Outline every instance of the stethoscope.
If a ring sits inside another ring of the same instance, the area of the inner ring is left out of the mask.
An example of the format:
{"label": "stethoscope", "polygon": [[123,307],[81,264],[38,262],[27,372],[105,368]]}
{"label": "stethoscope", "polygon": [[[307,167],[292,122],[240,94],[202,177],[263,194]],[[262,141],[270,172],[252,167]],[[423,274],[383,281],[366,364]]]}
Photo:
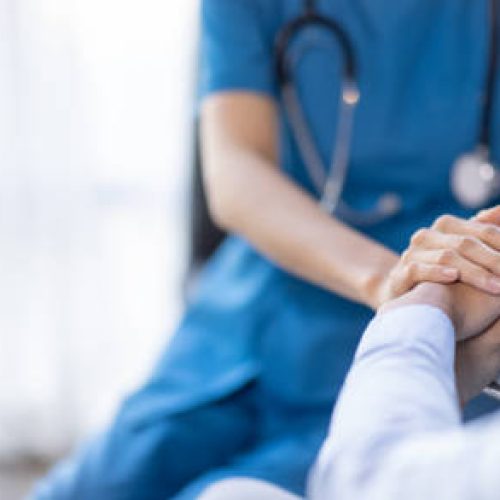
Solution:
{"label": "stethoscope", "polygon": [[480,134],[477,149],[473,152],[463,155],[457,159],[452,169],[451,176],[451,183],[453,192],[458,200],[467,208],[476,209],[484,207],[489,203],[500,196],[500,172],[492,160],[490,147],[492,140],[493,111],[495,98],[495,90],[498,50],[498,4],[497,0],[491,0],[490,7],[491,28],[490,33],[490,52],[484,99]]}
{"label": "stethoscope", "polygon": [[[285,110],[293,136],[312,183],[320,198],[321,207],[327,212],[355,225],[374,225],[392,217],[402,211],[403,201],[397,193],[389,192],[382,194],[370,210],[357,210],[350,206],[342,198],[348,172],[355,112],[361,97],[358,82],[358,72],[353,45],[347,33],[335,20],[320,14],[317,9],[316,0],[304,0],[304,12],[285,25],[276,37],[275,52],[278,81]],[[319,28],[336,40],[343,56],[342,77],[338,120],[332,160],[329,168],[325,166],[317,147],[303,109],[296,86],[293,72],[305,50],[298,54],[290,50],[292,43],[303,32],[312,28]],[[461,156],[451,170],[451,187],[458,201],[467,208],[481,208],[500,195],[500,173],[490,159],[490,144],[497,56],[497,4],[496,0],[491,0],[492,37],[481,133],[478,148],[472,153]]]}

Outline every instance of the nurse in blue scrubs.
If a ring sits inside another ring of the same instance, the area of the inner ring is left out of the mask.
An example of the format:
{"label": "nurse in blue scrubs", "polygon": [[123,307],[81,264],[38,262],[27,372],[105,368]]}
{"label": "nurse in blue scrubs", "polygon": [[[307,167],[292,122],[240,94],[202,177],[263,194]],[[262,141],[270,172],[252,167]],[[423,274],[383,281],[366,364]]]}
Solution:
{"label": "nurse in blue scrubs", "polygon": [[[420,281],[451,282],[459,280],[493,294],[500,294],[500,231],[488,221],[474,220],[454,199],[449,187],[450,168],[457,156],[476,147],[489,49],[488,0],[319,0],[317,9],[339,22],[349,34],[356,51],[361,99],[356,115],[350,163],[343,199],[356,209],[369,209],[384,192],[398,193],[404,204],[398,213],[370,226],[358,226],[323,212],[287,121],[276,79],[273,45],[276,35],[285,24],[303,11],[303,0],[203,0],[203,67],[201,77],[201,112],[205,178],[211,212],[216,222],[232,233],[206,267],[180,327],[145,385],[125,401],[112,425],[41,482],[31,498],[38,500],[136,500],[193,499],[212,482],[235,476],[262,479],[302,495],[307,472],[324,437],[331,411],[363,329],[380,303],[404,292]],[[318,29],[304,32],[295,43],[320,45],[305,56],[295,73],[299,95],[325,164],[329,163],[337,125],[341,67],[339,48]],[[498,159],[499,140],[491,148]],[[500,137],[496,119],[494,137]]]}

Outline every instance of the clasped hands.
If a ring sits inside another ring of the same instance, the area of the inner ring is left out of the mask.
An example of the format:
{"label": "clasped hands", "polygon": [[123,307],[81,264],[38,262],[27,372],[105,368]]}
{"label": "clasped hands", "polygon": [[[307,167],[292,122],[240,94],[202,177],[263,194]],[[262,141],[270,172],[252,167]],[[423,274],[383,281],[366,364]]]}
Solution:
{"label": "clasped hands", "polygon": [[[454,324],[457,339],[456,362],[456,375],[458,392],[462,405],[477,395],[500,374],[500,295],[494,284],[495,276],[483,268],[473,268],[474,264],[470,263],[467,267],[470,271],[465,280],[456,281],[458,276],[449,284],[440,280],[429,279],[432,283],[421,283],[398,298],[389,300],[381,307],[380,312],[404,305],[417,304],[425,304],[437,307],[444,311]],[[466,241],[462,248],[480,247],[483,257],[488,259],[490,270],[500,269],[500,254],[482,242],[475,241],[470,237],[461,237],[460,242]],[[478,215],[470,225],[479,229],[493,225],[500,226],[500,207],[496,207]],[[487,232],[490,238],[500,238],[500,233],[490,229]],[[421,240],[427,233],[419,232],[416,238]],[[445,218],[445,222],[457,224],[455,219]],[[434,272],[440,272],[434,267]],[[429,270],[429,266],[423,268]]]}

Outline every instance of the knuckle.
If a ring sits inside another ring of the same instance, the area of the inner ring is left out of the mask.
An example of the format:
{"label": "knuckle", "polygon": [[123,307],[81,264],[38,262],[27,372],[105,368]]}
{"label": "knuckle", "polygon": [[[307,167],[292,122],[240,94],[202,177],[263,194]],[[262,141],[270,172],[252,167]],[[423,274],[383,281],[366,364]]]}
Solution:
{"label": "knuckle", "polygon": [[493,239],[498,236],[498,229],[495,227],[490,225],[486,225],[488,226],[483,227],[480,232],[482,240],[483,239],[489,241]]}
{"label": "knuckle", "polygon": [[438,217],[435,222],[433,226],[436,229],[440,230],[444,229],[449,226],[453,219],[453,217],[449,215],[443,215],[439,217]]}
{"label": "knuckle", "polygon": [[421,245],[426,240],[429,235],[429,230],[425,228],[421,228],[423,229],[420,229],[414,233],[411,239],[411,244],[417,246]]}
{"label": "knuckle", "polygon": [[410,271],[408,266],[405,266],[401,271],[399,278],[400,285],[406,285],[410,279]]}
{"label": "knuckle", "polygon": [[444,249],[439,252],[437,260],[437,264],[442,265],[447,265],[451,264],[454,260],[456,255],[454,251],[450,249]]}
{"label": "knuckle", "polygon": [[469,252],[470,251],[476,247],[478,242],[475,238],[468,236],[462,236],[464,237],[459,237],[457,241],[456,247],[460,252],[465,253]]}
{"label": "knuckle", "polygon": [[407,275],[409,279],[414,279],[418,276],[419,272],[419,264],[415,262],[412,262],[408,264],[407,269]]}

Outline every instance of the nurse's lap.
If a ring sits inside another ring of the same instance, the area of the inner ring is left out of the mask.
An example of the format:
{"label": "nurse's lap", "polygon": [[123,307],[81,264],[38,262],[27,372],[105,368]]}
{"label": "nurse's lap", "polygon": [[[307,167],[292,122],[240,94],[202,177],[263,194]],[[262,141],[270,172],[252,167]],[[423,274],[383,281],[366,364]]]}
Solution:
{"label": "nurse's lap", "polygon": [[242,453],[253,442],[255,423],[246,403],[247,393],[243,391],[236,395],[219,402],[176,415],[144,415],[139,419],[127,419],[120,415],[106,433],[91,442],[70,459],[58,466],[39,484],[30,498],[34,500],[128,500],[164,500],[172,497],[187,484],[207,471],[227,463],[235,454]]}
{"label": "nurse's lap", "polygon": [[90,443],[72,458],[59,466],[40,484],[30,498],[34,500],[168,500],[190,500],[196,498],[212,484],[228,478],[243,477],[258,479],[277,485],[298,494],[303,494],[308,472],[322,443],[326,429],[316,425],[306,425],[267,437],[257,436],[261,423],[254,406],[255,386],[251,385],[232,396],[199,408],[173,415],[143,412],[140,418],[129,418],[130,413],[123,411],[107,432]]}

